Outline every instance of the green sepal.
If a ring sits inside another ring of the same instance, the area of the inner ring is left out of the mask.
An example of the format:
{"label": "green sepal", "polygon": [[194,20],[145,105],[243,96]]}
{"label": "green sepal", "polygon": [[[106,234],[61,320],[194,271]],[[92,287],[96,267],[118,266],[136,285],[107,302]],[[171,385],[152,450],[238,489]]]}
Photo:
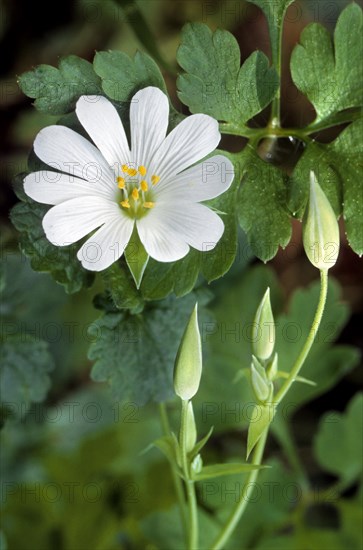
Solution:
{"label": "green sepal", "polygon": [[139,289],[142,281],[143,276],[149,260],[149,256],[146,251],[139,237],[137,230],[135,226],[129,242],[128,243],[125,249],[125,258],[130,271],[135,282],[136,288]]}
{"label": "green sepal", "polygon": [[217,464],[209,466],[204,466],[200,473],[192,473],[192,480],[199,481],[229,475],[233,475],[247,473],[254,470],[258,470],[268,468],[268,466],[248,464],[232,463],[227,463],[225,464]]}

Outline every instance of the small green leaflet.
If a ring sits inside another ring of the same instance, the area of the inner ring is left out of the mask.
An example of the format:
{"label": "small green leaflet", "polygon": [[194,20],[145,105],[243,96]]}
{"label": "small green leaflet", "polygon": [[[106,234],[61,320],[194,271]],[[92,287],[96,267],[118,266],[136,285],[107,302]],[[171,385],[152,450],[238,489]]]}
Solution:
{"label": "small green leaflet", "polygon": [[69,112],[74,109],[76,102],[81,95],[98,95],[102,93],[100,78],[96,75],[93,69],[92,64],[76,56],[72,55],[60,60],[58,69],[48,65],[40,65],[33,70],[22,74],[18,82],[21,89],[25,95],[35,99],[34,105],[39,111],[54,115],[61,115]]}
{"label": "small green leaflet", "polygon": [[227,463],[223,464],[218,464],[206,466],[203,467],[200,473],[193,474],[193,479],[196,481],[218,478],[218,477],[238,474],[242,474],[247,473],[254,470],[259,470],[267,467],[266,466],[256,465],[251,464],[233,463]]}
{"label": "small green leaflet", "polygon": [[189,23],[183,28],[181,44],[177,53],[177,61],[186,72],[179,76],[177,84],[181,101],[189,107],[192,113],[202,112],[222,121],[244,123],[264,109],[273,99],[278,87],[278,78],[274,69],[270,68],[267,57],[261,52],[254,52],[241,66],[239,45],[233,35],[227,31],[223,30],[211,31],[207,25],[200,23]]}
{"label": "small green leaflet", "polygon": [[308,26],[302,33],[299,44],[294,49],[291,59],[291,73],[296,86],[306,95],[314,106],[317,114],[317,121],[327,119],[338,112],[350,108],[359,107],[363,105],[362,87],[363,83],[363,66],[361,62],[362,47],[361,42],[363,18],[363,11],[356,3],[350,3],[342,12],[336,25],[333,45],[328,31],[318,23],[314,23]]}

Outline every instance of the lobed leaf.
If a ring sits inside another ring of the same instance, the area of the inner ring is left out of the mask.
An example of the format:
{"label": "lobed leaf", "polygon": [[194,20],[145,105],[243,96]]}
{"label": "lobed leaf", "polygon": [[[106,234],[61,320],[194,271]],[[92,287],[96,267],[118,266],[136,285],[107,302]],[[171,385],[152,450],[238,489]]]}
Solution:
{"label": "lobed leaf", "polygon": [[177,84],[181,101],[188,106],[192,113],[202,112],[222,121],[244,123],[263,110],[272,100],[278,88],[278,78],[275,70],[269,67],[268,59],[261,51],[254,52],[240,67],[240,52],[238,44],[233,35],[227,31],[218,29],[213,33],[206,24],[198,23],[189,23],[183,28],[181,44],[177,53],[177,61],[186,72],[178,77]]}
{"label": "lobed leaf", "polygon": [[314,23],[305,28],[300,37],[300,43],[294,49],[291,59],[291,69],[292,77],[297,87],[306,95],[313,105],[317,114],[317,122],[326,119],[340,111],[350,108],[363,106],[362,88],[363,80],[363,66],[361,62],[361,38],[363,22],[363,13],[361,8],[353,2],[343,10],[337,22],[334,34],[334,43],[332,43],[328,30],[319,24]]}
{"label": "lobed leaf", "polygon": [[31,71],[23,73],[19,78],[18,82],[21,89],[25,95],[35,99],[34,105],[40,111],[48,114],[57,115],[61,115],[69,112],[73,110],[78,99],[83,95],[98,95],[102,93],[101,84],[101,80],[94,71],[91,63],[74,55],[71,55],[60,60],[58,69],[48,65],[40,65]]}

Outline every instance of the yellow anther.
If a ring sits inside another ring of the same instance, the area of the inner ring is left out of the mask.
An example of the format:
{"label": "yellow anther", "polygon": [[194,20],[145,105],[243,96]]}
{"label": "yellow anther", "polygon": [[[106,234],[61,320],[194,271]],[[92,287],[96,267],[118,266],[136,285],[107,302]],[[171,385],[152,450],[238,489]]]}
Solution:
{"label": "yellow anther", "polygon": [[160,177],[156,175],[152,175],[151,180],[153,185],[155,185],[160,181]]}
{"label": "yellow anther", "polygon": [[132,197],[135,201],[139,199],[139,193],[138,189],[134,188],[132,192]]}
{"label": "yellow anther", "polygon": [[144,201],[143,206],[146,208],[150,209],[154,207],[155,203],[153,202],[145,202]]}
{"label": "yellow anther", "polygon": [[118,186],[120,189],[124,189],[125,187],[125,178],[121,177],[117,177],[117,180]]}
{"label": "yellow anther", "polygon": [[128,173],[129,168],[128,165],[124,164],[123,166],[122,164],[122,171],[126,173]]}
{"label": "yellow anther", "polygon": [[148,185],[146,181],[144,180],[142,180],[140,184],[142,191],[146,192],[148,189]]}
{"label": "yellow anther", "polygon": [[137,175],[137,170],[134,168],[129,168],[127,172],[129,176],[133,177]]}
{"label": "yellow anther", "polygon": [[129,200],[127,199],[120,202],[120,203],[122,207],[126,208],[130,208]]}
{"label": "yellow anther", "polygon": [[138,170],[141,176],[145,176],[147,172],[147,170],[145,166],[141,165],[142,166],[139,166]]}

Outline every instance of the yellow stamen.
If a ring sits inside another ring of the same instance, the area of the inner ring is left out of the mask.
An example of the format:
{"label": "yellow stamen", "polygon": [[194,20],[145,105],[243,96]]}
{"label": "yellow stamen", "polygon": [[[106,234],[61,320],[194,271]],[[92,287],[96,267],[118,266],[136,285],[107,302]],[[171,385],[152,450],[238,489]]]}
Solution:
{"label": "yellow stamen", "polygon": [[125,187],[125,178],[121,177],[117,177],[117,180],[118,186],[120,189],[124,189]]}
{"label": "yellow stamen", "polygon": [[148,185],[146,181],[144,180],[142,180],[140,184],[141,186],[142,191],[146,192],[148,189]]}
{"label": "yellow stamen", "polygon": [[138,170],[140,174],[140,175],[144,177],[146,175],[147,171],[146,167],[142,165],[140,166],[139,166]]}
{"label": "yellow stamen", "polygon": [[155,203],[153,202],[145,202],[144,201],[143,206],[146,208],[150,209],[154,207]]}
{"label": "yellow stamen", "polygon": [[135,201],[139,199],[139,193],[138,189],[134,188],[132,192],[132,197]]}
{"label": "yellow stamen", "polygon": [[120,202],[121,206],[125,208],[130,208],[129,200],[127,199],[125,200]]}
{"label": "yellow stamen", "polygon": [[151,180],[153,185],[155,185],[160,181],[160,177],[156,175],[152,175]]}
{"label": "yellow stamen", "polygon": [[129,171],[128,165],[124,164],[123,166],[122,164],[122,171],[126,173],[128,173],[128,169]]}
{"label": "yellow stamen", "polygon": [[132,177],[133,177],[137,175],[137,170],[134,168],[129,168],[127,171],[128,175]]}

